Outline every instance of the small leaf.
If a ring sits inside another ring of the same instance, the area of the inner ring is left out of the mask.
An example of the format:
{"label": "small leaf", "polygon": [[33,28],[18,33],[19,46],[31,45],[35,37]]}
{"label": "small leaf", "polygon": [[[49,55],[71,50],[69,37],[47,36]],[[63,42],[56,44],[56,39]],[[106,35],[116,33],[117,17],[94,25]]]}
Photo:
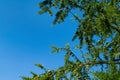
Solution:
{"label": "small leaf", "polygon": [[35,66],[40,67],[42,69],[45,67],[41,64],[35,64]]}
{"label": "small leaf", "polygon": [[76,44],[75,49],[79,49],[81,48],[77,45]]}
{"label": "small leaf", "polygon": [[52,50],[53,48],[52,53],[58,53],[59,52],[59,48],[55,47],[56,46],[51,46]]}
{"label": "small leaf", "polygon": [[34,78],[39,76],[33,72],[30,73],[32,74]]}
{"label": "small leaf", "polygon": [[114,57],[116,57],[120,55],[120,53],[114,53]]}
{"label": "small leaf", "polygon": [[65,45],[68,49],[70,47],[69,43],[66,43]]}

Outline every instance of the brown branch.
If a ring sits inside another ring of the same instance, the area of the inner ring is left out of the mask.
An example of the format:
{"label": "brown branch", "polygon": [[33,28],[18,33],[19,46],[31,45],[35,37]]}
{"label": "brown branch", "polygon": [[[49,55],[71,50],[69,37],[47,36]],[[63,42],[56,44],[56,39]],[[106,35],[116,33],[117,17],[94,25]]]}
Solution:
{"label": "brown branch", "polygon": [[70,51],[72,55],[71,56],[75,58],[77,62],[81,62],[74,53],[70,50]]}
{"label": "brown branch", "polygon": [[120,31],[117,27],[113,26],[111,27],[116,30],[116,31],[120,33]]}

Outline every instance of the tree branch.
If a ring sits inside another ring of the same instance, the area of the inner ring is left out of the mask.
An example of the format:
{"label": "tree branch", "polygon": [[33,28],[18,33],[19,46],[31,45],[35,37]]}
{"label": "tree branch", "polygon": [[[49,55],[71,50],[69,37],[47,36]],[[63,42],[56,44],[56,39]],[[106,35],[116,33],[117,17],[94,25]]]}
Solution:
{"label": "tree branch", "polygon": [[113,26],[111,27],[116,30],[116,31],[120,33],[120,31],[117,27]]}
{"label": "tree branch", "polygon": [[120,62],[116,61],[118,62],[114,61],[115,62],[106,61],[98,61],[96,62],[90,62],[83,64],[86,65],[91,65],[104,64],[120,64]]}

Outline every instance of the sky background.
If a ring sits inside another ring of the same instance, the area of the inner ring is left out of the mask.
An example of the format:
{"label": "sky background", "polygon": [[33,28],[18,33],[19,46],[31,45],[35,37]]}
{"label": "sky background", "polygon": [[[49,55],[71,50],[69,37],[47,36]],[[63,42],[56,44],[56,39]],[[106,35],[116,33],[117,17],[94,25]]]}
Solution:
{"label": "sky background", "polygon": [[63,58],[64,54],[51,54],[51,50],[53,50],[49,47],[52,45],[55,45],[59,47],[64,47],[65,44],[69,42],[71,42],[71,38],[72,38],[76,29],[75,27],[76,27],[75,23],[70,21],[72,17],[68,17],[66,21],[63,23],[59,25],[52,26],[52,22],[54,18],[55,17],[51,17],[47,14],[39,15],[37,13],[39,10],[38,4],[40,0],[0,0],[0,80],[23,80],[19,77],[22,76],[31,76],[30,72],[32,71],[40,74],[41,70],[35,66],[34,65],[34,64],[39,63],[43,64],[45,66],[49,69],[55,69],[62,65],[63,65]]}

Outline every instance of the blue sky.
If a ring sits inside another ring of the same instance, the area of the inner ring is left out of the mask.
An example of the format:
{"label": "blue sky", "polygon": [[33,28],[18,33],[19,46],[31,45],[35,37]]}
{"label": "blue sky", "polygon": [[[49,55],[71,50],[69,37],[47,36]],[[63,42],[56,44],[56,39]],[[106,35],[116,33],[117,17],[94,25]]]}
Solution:
{"label": "blue sky", "polygon": [[20,80],[22,79],[18,76],[24,76],[22,75],[28,76],[32,76],[30,75],[30,71],[32,71],[40,74],[41,70],[33,65],[36,63],[41,63],[45,66],[50,69],[54,69],[63,64],[63,58],[64,54],[51,54],[51,50],[50,46],[53,45],[60,46],[58,47],[63,47],[65,43],[71,42],[71,39],[74,34],[75,29],[76,30],[74,22],[70,22],[71,18],[72,17],[68,17],[66,21],[66,22],[63,23],[59,25],[52,26],[52,22],[54,18],[55,17],[51,17],[47,14],[39,15],[36,13],[39,11],[38,4],[40,0],[0,0],[0,79],[3,80]]}

